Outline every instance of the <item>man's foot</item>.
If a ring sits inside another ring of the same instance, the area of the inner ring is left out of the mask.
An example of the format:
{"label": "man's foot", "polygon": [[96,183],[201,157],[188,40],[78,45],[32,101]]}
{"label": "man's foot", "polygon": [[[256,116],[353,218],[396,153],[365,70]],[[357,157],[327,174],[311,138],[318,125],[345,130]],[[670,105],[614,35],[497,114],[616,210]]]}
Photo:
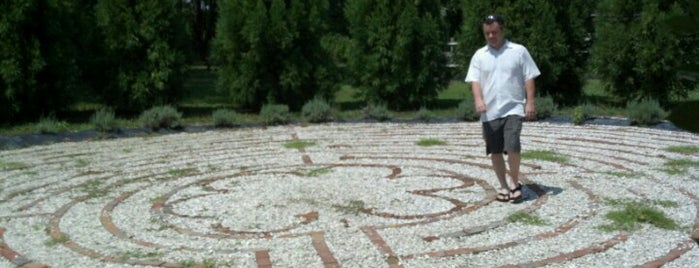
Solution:
{"label": "man's foot", "polygon": [[510,191],[504,188],[501,188],[496,197],[496,200],[502,202],[506,202],[510,201]]}
{"label": "man's foot", "polygon": [[514,203],[518,203],[522,201],[523,197],[522,186],[522,184],[518,183],[516,188],[510,190],[509,196],[509,200],[510,200]]}

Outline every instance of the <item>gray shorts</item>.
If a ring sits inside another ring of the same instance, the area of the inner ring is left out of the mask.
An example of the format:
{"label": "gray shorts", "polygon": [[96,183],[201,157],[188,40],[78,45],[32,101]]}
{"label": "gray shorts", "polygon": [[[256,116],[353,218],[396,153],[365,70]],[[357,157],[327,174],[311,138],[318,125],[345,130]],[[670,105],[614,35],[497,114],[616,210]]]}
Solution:
{"label": "gray shorts", "polygon": [[506,117],[497,119],[483,123],[483,136],[486,143],[486,154],[495,154],[502,153],[507,154],[507,152],[520,152],[521,150],[520,138],[523,122],[523,117],[516,115],[511,115]]}

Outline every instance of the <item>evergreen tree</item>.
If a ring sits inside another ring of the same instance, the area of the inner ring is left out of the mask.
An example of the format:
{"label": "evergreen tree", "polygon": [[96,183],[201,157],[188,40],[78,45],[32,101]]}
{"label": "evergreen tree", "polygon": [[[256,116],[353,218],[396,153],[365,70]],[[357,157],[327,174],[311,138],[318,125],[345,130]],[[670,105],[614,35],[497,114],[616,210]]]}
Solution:
{"label": "evergreen tree", "polygon": [[316,97],[331,99],[337,88],[336,77],[332,59],[322,45],[322,39],[328,32],[328,1],[300,0],[229,0],[219,2],[220,16],[217,25],[217,34],[215,38],[213,55],[220,70],[219,88],[229,93],[233,101],[242,108],[257,111],[265,103],[285,103],[293,110],[298,110],[308,101]]}
{"label": "evergreen tree", "polygon": [[684,96],[691,87],[686,80],[681,80],[677,70],[683,63],[685,54],[691,51],[696,44],[690,43],[691,39],[679,38],[678,33],[667,30],[663,22],[672,17],[685,15],[684,7],[687,1],[645,0],[637,1],[625,0],[602,0],[597,10],[595,22],[597,35],[592,52],[594,70],[607,84],[607,90],[627,101],[648,98],[656,99],[662,104],[667,105],[673,95]]}
{"label": "evergreen tree", "polygon": [[346,16],[349,24],[350,44],[347,61],[354,85],[360,87],[363,99],[370,103],[384,103],[393,109],[415,109],[426,105],[437,96],[438,92],[446,86],[449,75],[444,54],[447,39],[442,25],[441,8],[439,1],[410,1],[406,0],[392,1],[354,0],[346,3]]}
{"label": "evergreen tree", "polygon": [[3,1],[0,6],[3,11],[0,15],[0,92],[0,118],[4,121],[12,118],[16,120],[33,120],[40,116],[62,112],[74,102],[77,97],[84,95],[91,81],[85,81],[86,69],[93,67],[90,60],[93,55],[83,50],[94,42],[92,27],[92,13],[83,10],[92,10],[95,1],[86,0],[60,1],[28,0],[26,1]]}
{"label": "evergreen tree", "polygon": [[101,95],[108,105],[131,111],[139,111],[150,106],[174,102],[181,94],[182,79],[186,65],[186,54],[189,50],[189,39],[184,17],[177,2],[166,0],[148,0],[136,1],[114,0],[99,0],[97,7],[97,24],[104,38],[106,56],[103,71],[109,75],[110,80]]}

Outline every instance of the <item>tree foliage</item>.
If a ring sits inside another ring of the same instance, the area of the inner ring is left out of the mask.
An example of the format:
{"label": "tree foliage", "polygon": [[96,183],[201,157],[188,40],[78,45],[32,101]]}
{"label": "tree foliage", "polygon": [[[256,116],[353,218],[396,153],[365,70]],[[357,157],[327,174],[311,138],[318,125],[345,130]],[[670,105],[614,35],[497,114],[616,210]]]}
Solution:
{"label": "tree foliage", "polygon": [[447,39],[443,26],[439,1],[410,1],[406,0],[394,1],[357,0],[348,2],[346,6],[346,16],[349,24],[350,44],[347,57],[348,68],[355,86],[360,88],[365,102],[385,103],[392,109],[416,109],[429,103],[448,82],[448,72],[445,67],[446,59],[443,53]]}
{"label": "tree foliage", "polygon": [[104,100],[107,104],[129,110],[139,110],[158,104],[163,104],[175,101],[181,93],[182,78],[186,65],[189,39],[181,10],[176,2],[165,0],[150,0],[136,1],[114,0],[99,0],[97,7],[97,21],[99,29],[103,35],[106,53],[105,69],[113,83],[108,84],[102,94]]}
{"label": "tree foliage", "polygon": [[220,69],[219,88],[229,93],[232,100],[243,109],[259,110],[265,103],[285,103],[293,110],[299,110],[302,105],[316,96],[331,99],[337,87],[333,62],[327,51],[322,45],[322,40],[328,32],[328,1],[300,0],[287,1],[283,0],[229,0],[219,2],[220,16],[217,25],[217,34],[215,39],[213,55]]}
{"label": "tree foliage", "polygon": [[13,118],[25,119],[64,110],[75,99],[78,92],[83,92],[89,85],[82,81],[85,75],[82,65],[89,65],[91,58],[82,50],[90,45],[94,39],[91,31],[80,31],[91,23],[90,15],[82,15],[82,9],[94,6],[93,1],[62,1],[28,0],[26,1],[3,1],[0,6],[3,11],[0,15],[0,92],[0,118],[6,119]]}
{"label": "tree foliage", "polygon": [[586,59],[586,52],[589,44],[585,41],[591,31],[590,15],[594,6],[594,1],[575,0],[571,1],[557,2],[546,0],[525,0],[521,1],[509,0],[488,1],[466,0],[463,4],[464,22],[461,36],[460,55],[469,55],[462,58],[463,73],[468,68],[470,57],[474,51],[486,44],[482,31],[482,19],[487,15],[493,13],[501,15],[505,18],[505,37],[509,40],[526,46],[543,74],[537,80],[537,87],[539,94],[552,96],[559,102],[568,102],[576,100],[581,93],[581,78]]}
{"label": "tree foliage", "polygon": [[649,0],[636,1],[624,0],[602,0],[597,10],[595,22],[597,35],[592,52],[594,71],[608,84],[607,89],[613,94],[618,96],[627,101],[644,99],[648,98],[657,100],[666,106],[673,95],[685,96],[691,87],[686,81],[680,79],[677,71],[685,59],[685,55],[694,49],[695,43],[688,39],[680,37],[677,32],[669,31],[664,23],[668,18],[685,15],[686,1]]}

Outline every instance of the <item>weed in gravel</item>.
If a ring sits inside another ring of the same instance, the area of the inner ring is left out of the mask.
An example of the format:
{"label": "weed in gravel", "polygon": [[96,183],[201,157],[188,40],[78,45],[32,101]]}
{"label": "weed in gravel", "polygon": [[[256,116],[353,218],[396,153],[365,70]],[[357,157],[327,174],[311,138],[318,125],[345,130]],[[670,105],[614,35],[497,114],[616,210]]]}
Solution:
{"label": "weed in gravel", "polygon": [[332,172],[332,168],[328,167],[324,167],[324,168],[313,169],[307,172],[303,173],[305,175],[303,176],[311,177],[315,177]]}
{"label": "weed in gravel", "polygon": [[699,161],[695,161],[688,159],[674,159],[666,162],[664,165],[665,168],[661,170],[670,175],[683,175],[689,172],[689,168],[699,168]]}
{"label": "weed in gravel", "polygon": [[0,161],[0,170],[7,171],[14,170],[25,169],[30,167],[30,165],[25,163],[19,162],[8,162]]}
{"label": "weed in gravel", "polygon": [[161,253],[153,252],[144,252],[140,250],[136,250],[134,251],[127,251],[122,253],[118,258],[122,261],[126,261],[134,259],[141,259],[156,258],[161,257],[165,254]]}
{"label": "weed in gravel", "polygon": [[645,223],[650,224],[658,228],[672,230],[680,228],[674,221],[666,216],[664,212],[650,205],[656,205],[664,207],[670,207],[677,206],[677,203],[670,201],[659,201],[641,202],[624,199],[608,199],[606,204],[622,209],[609,212],[604,216],[613,223],[599,226],[599,229],[605,231],[618,231],[616,230],[632,231],[638,228],[638,223]]}
{"label": "weed in gravel", "polygon": [[51,247],[56,245],[63,244],[66,242],[70,241],[70,239],[68,235],[66,234],[61,234],[57,237],[52,237],[46,241],[45,241],[44,245]]}
{"label": "weed in gravel", "polygon": [[634,172],[629,172],[613,171],[609,171],[604,173],[606,174],[617,177],[624,178],[642,178],[643,176],[643,174],[642,173]]}
{"label": "weed in gravel", "polygon": [[167,172],[171,177],[178,178],[185,176],[191,175],[197,172],[198,170],[195,168],[184,168],[182,169],[172,169],[167,171]]}
{"label": "weed in gravel", "polygon": [[537,215],[530,213],[522,211],[518,211],[509,215],[507,219],[511,222],[518,222],[529,225],[543,226],[548,224],[548,222]]}
{"label": "weed in gravel", "polygon": [[89,163],[87,160],[83,159],[76,159],[75,162],[75,167],[78,168],[86,167]]}
{"label": "weed in gravel", "polygon": [[302,149],[311,146],[315,146],[317,142],[309,141],[297,140],[299,141],[294,141],[284,144],[284,147],[290,149]]}
{"label": "weed in gravel", "polygon": [[438,139],[429,138],[427,139],[422,139],[416,142],[417,145],[420,146],[437,146],[446,145],[446,142]]}
{"label": "weed in gravel", "polygon": [[331,206],[338,212],[340,212],[344,214],[352,214],[357,215],[367,210],[365,207],[365,203],[363,201],[359,200],[352,200],[346,205],[338,205],[336,204]]}
{"label": "weed in gravel", "polygon": [[689,155],[699,154],[699,146],[671,146],[665,149],[667,150],[665,151]]}
{"label": "weed in gravel", "polygon": [[98,179],[94,179],[80,185],[79,189],[86,194],[88,198],[96,198],[106,196],[109,192],[109,187],[102,187],[102,181]]}
{"label": "weed in gravel", "polygon": [[568,163],[569,159],[565,156],[553,151],[547,150],[535,150],[531,151],[522,152],[521,157],[524,159],[535,159],[552,162],[561,163]]}

